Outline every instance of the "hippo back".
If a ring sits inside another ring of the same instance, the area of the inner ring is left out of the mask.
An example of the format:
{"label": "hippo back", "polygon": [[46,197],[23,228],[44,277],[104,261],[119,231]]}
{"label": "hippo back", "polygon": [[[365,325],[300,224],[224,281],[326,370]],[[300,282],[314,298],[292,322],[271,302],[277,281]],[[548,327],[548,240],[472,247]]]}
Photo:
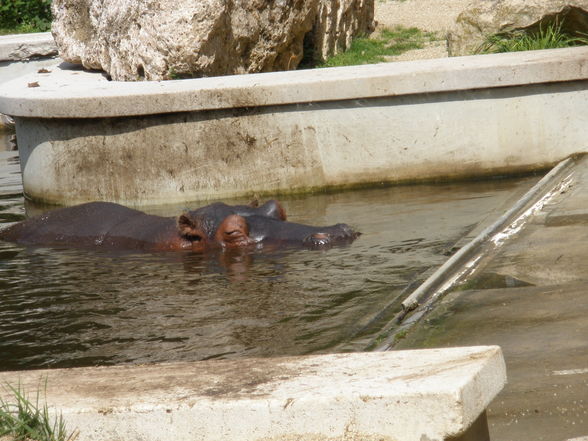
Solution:
{"label": "hippo back", "polygon": [[62,243],[73,244],[80,246],[90,246],[102,238],[118,225],[138,216],[144,215],[142,212],[113,203],[103,202],[92,202],[72,207],[60,208],[26,220],[10,227],[0,232],[0,239],[25,244],[58,244]]}

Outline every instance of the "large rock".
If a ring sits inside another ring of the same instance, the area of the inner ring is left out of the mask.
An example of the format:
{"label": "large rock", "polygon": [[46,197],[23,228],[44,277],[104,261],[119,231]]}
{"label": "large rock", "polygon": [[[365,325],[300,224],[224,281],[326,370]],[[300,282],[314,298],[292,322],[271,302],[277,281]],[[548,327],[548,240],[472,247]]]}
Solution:
{"label": "large rock", "polygon": [[370,33],[373,29],[374,0],[54,0],[52,6],[54,19],[52,29],[61,57],[67,61],[92,69],[104,70],[115,80],[156,80],[183,77],[210,76],[294,69],[302,59],[304,46],[319,60],[348,47],[352,36]]}
{"label": "large rock", "polygon": [[324,61],[327,57],[349,48],[353,37],[361,35],[366,35],[372,32],[375,26],[374,17],[374,0],[320,0],[318,4],[318,11],[312,32],[306,36],[308,40],[308,44],[311,48],[317,61]]}
{"label": "large rock", "polygon": [[474,0],[457,18],[455,27],[448,36],[448,44],[449,54],[453,56],[475,54],[486,40],[488,36],[522,30],[538,30],[541,26],[544,30],[551,23],[558,23],[566,33],[586,38],[584,34],[588,33],[588,0]]}

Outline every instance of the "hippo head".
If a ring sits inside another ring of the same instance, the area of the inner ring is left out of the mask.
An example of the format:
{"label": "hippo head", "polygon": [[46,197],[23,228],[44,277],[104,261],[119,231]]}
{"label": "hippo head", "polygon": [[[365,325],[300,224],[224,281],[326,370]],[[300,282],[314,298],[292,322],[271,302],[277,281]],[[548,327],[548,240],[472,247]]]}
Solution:
{"label": "hippo head", "polygon": [[284,244],[323,248],[335,243],[351,242],[360,235],[346,224],[339,224],[322,227],[316,227],[286,221],[286,213],[277,201],[270,201],[261,206],[251,205],[245,206],[241,205],[231,206],[221,203],[214,204],[192,211],[187,212],[178,217],[177,224],[183,247],[199,251],[204,249],[216,247],[227,248],[240,248],[255,244]]}

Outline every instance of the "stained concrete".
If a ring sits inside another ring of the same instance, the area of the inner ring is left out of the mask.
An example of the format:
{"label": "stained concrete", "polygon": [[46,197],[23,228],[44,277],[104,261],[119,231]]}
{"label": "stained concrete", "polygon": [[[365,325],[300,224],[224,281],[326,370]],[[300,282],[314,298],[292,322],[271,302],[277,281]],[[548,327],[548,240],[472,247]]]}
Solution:
{"label": "stained concrete", "polygon": [[[221,441],[272,440],[326,441],[331,440],[398,441],[487,440],[485,409],[506,382],[504,363],[499,347],[475,347],[437,350],[322,355],[305,357],[209,361],[193,363],[9,372],[0,373],[0,383],[19,386],[33,396],[38,389],[49,404],[63,415],[69,430],[78,429],[80,441],[183,440]],[[0,397],[10,401],[10,394],[3,388]]]}
{"label": "stained concrete", "polygon": [[570,184],[531,218],[525,227],[502,244],[498,252],[463,285],[447,296],[423,322],[397,344],[397,348],[441,347],[458,345],[497,344],[504,350],[510,382],[488,411],[491,439],[498,441],[535,440],[556,441],[584,436],[588,431],[588,299],[586,295],[588,284],[588,226],[585,213],[588,190],[588,161],[580,160],[571,176]]}

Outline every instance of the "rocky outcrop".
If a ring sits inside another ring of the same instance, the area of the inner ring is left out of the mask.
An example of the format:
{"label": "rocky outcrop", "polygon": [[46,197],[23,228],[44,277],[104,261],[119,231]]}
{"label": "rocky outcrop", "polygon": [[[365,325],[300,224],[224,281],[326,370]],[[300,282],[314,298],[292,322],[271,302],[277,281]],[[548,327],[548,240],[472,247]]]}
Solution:
{"label": "rocky outcrop", "polygon": [[455,27],[448,36],[448,47],[450,56],[475,54],[490,35],[503,34],[520,30],[537,30],[541,27],[545,30],[549,24],[555,23],[559,24],[562,30],[571,35],[576,35],[586,38],[584,34],[588,33],[588,0],[474,0],[457,18]]}
{"label": "rocky outcrop", "polygon": [[0,133],[6,131],[10,132],[14,132],[15,128],[15,123],[13,118],[9,116],[1,114],[0,115]]}
{"label": "rocky outcrop", "polygon": [[374,0],[101,0],[53,0],[52,7],[54,19],[52,30],[61,57],[71,63],[80,64],[89,69],[105,70],[114,80],[154,80],[287,70],[296,68],[304,56],[304,47],[320,59],[348,47],[352,36],[370,33],[373,29]]}
{"label": "rocky outcrop", "polygon": [[307,36],[310,45],[317,61],[324,61],[327,57],[338,53],[350,47],[352,38],[359,35],[366,35],[374,31],[374,0],[321,0],[318,5],[318,10],[312,33]]}

